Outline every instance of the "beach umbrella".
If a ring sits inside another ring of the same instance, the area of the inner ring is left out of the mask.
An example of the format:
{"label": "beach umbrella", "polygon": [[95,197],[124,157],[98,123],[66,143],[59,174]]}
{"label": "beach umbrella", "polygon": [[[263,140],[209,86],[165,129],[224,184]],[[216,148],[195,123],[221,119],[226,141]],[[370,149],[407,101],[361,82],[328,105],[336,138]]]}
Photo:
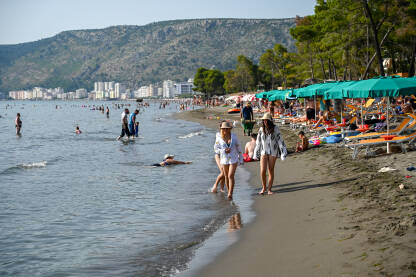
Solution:
{"label": "beach umbrella", "polygon": [[261,92],[256,94],[255,97],[258,98],[265,99],[269,96],[276,92],[278,90],[271,90],[273,91]]}
{"label": "beach umbrella", "polygon": [[353,84],[354,84],[358,81],[343,81],[345,82],[340,82],[336,85],[331,88],[324,93],[324,99],[328,100],[331,99],[342,99],[347,97],[346,92],[344,95],[344,89],[345,89]]}
{"label": "beach umbrella", "polygon": [[283,101],[287,99],[287,98],[291,96],[289,95],[293,92],[292,91],[291,89],[287,90],[283,90],[275,92],[275,93],[268,97],[269,102],[270,101],[283,100]]}
{"label": "beach umbrella", "polygon": [[395,76],[391,76],[387,77],[380,76],[372,79],[364,80],[355,83],[343,89],[345,91],[347,98],[365,98],[388,97],[395,97],[416,94],[416,78],[403,78]]}
{"label": "beach umbrella", "polygon": [[[406,96],[409,95],[416,94],[416,78],[403,78],[396,76],[391,76],[387,77],[381,76],[375,78],[361,81],[354,84],[344,89],[349,98],[366,98],[387,97],[387,136],[389,133],[389,117],[390,101],[390,97]],[[387,144],[387,151],[389,154],[389,144]]]}

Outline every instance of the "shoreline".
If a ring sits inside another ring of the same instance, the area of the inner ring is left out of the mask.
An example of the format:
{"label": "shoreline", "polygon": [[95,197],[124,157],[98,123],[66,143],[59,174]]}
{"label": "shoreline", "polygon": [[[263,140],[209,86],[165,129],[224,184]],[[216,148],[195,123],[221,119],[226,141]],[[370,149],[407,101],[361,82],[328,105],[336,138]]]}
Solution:
{"label": "shoreline", "polygon": [[[291,153],[285,161],[278,160],[276,166],[276,175],[274,187],[275,194],[271,196],[254,196],[253,209],[255,213],[255,219],[240,230],[237,242],[228,247],[216,257],[214,261],[196,271],[196,276],[355,276],[378,274],[411,276],[416,270],[416,262],[410,253],[415,245],[415,229],[412,221],[408,225],[405,234],[396,239],[396,246],[385,246],[392,244],[392,240],[386,239],[392,234],[378,234],[363,222],[362,218],[372,217],[370,221],[376,218],[383,219],[383,214],[373,215],[379,211],[366,208],[369,200],[365,195],[354,195],[351,186],[362,186],[363,182],[357,179],[356,168],[366,162],[355,162],[347,163],[343,156],[346,167],[340,164],[337,155],[348,151],[332,146],[309,150],[300,154]],[[238,115],[227,115],[224,108],[212,108],[178,113],[175,117],[180,119],[197,122],[205,126],[216,129],[218,125],[217,117],[239,121]],[[250,186],[256,191],[260,188],[258,163],[251,163],[243,165],[250,173]],[[296,137],[293,132],[280,127],[289,149],[293,150]],[[238,126],[232,130],[238,135],[243,146],[249,138],[242,135],[242,128]],[[412,183],[407,183],[409,195],[416,191]],[[396,175],[386,178],[395,184]],[[364,174],[373,167],[367,168],[360,172]],[[401,247],[410,242],[407,250]],[[371,231],[377,239],[371,238]],[[398,262],[396,255],[403,259]]]}

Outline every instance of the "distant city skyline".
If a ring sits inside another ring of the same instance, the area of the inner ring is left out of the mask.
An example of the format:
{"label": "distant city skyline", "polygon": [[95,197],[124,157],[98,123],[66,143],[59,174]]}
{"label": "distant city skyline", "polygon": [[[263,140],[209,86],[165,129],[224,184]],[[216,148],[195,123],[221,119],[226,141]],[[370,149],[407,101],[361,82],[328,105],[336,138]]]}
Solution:
{"label": "distant city skyline", "polygon": [[230,0],[213,0],[209,1],[195,0],[161,0],[155,1],[133,0],[104,1],[94,0],[76,0],[66,1],[44,0],[37,1],[25,0],[0,0],[0,44],[14,44],[34,41],[53,36],[63,31],[83,29],[99,29],[119,25],[144,25],[154,22],[181,19],[208,18],[289,18],[297,15],[302,16],[313,14],[313,10],[316,0],[294,0],[290,1],[280,0],[262,0],[252,1]]}

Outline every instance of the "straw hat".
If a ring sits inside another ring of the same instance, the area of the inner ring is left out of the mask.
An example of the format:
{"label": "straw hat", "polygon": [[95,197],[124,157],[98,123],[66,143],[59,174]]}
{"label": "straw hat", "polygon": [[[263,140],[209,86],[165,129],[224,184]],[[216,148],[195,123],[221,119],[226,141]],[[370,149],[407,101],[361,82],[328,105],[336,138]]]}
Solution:
{"label": "straw hat", "polygon": [[272,117],[270,113],[265,113],[261,119],[264,120],[268,120],[272,121]]}
{"label": "straw hat", "polygon": [[233,128],[232,123],[227,121],[226,121],[222,122],[222,123],[220,127],[222,129],[229,129]]}
{"label": "straw hat", "polygon": [[174,158],[174,155],[170,154],[166,154],[164,157],[165,160],[169,158]]}

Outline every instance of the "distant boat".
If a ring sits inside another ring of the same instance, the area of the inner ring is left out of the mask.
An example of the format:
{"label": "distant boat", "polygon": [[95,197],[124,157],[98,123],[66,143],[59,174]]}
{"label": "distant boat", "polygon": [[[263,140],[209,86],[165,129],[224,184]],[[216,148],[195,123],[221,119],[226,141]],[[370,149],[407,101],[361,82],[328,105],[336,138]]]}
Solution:
{"label": "distant boat", "polygon": [[143,102],[143,99],[142,98],[138,98],[137,100],[136,98],[136,102]]}

